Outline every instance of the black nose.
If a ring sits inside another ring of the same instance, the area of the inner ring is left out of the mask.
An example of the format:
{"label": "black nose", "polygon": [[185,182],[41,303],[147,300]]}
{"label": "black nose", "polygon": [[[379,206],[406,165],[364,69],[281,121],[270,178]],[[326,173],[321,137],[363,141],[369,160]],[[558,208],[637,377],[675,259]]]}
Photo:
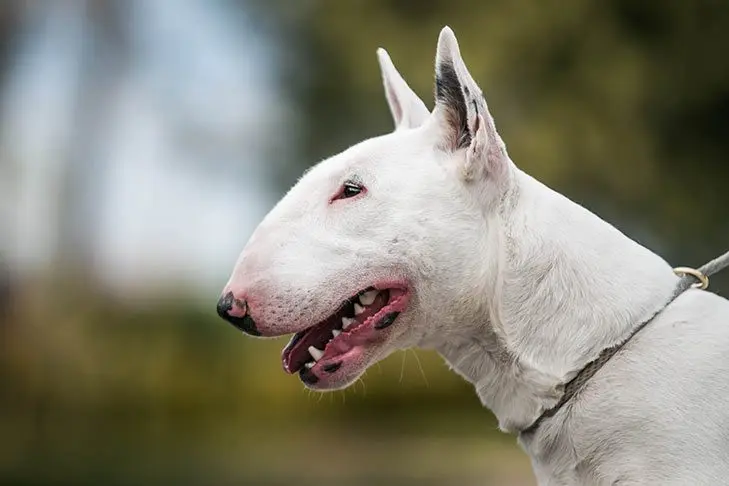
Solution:
{"label": "black nose", "polygon": [[230,323],[238,329],[248,334],[255,336],[261,336],[260,332],[256,328],[254,320],[248,315],[244,305],[243,307],[242,316],[231,315],[231,311],[233,311],[234,306],[238,307],[236,300],[232,292],[229,292],[221,297],[217,304],[217,312],[219,316]]}

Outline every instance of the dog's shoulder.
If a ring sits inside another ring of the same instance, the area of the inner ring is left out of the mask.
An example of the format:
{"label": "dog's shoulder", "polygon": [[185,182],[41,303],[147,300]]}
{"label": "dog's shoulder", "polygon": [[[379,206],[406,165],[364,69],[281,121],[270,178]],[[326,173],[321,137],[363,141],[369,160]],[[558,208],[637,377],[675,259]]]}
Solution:
{"label": "dog's shoulder", "polygon": [[577,450],[583,451],[579,460],[584,470],[601,477],[605,474],[616,479],[630,477],[631,471],[656,471],[656,478],[691,478],[690,484],[719,484],[729,474],[725,446],[729,431],[729,409],[725,405],[729,400],[729,301],[713,293],[691,289],[680,297],[639,333],[599,372],[578,397],[578,403],[572,408],[570,421]]}

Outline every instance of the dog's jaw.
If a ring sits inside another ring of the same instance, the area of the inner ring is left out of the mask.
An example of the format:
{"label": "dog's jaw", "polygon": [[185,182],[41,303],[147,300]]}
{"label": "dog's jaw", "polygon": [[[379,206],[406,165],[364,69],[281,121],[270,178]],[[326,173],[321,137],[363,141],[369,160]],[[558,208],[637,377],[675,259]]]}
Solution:
{"label": "dog's jaw", "polygon": [[373,362],[381,358],[393,349],[392,338],[398,334],[401,318],[408,320],[406,312],[411,298],[410,288],[404,283],[391,284],[381,284],[370,287],[347,301],[327,319],[297,333],[283,351],[282,358],[284,369],[289,373],[298,373],[302,382],[308,387],[317,390],[331,390],[345,387],[357,380]]}

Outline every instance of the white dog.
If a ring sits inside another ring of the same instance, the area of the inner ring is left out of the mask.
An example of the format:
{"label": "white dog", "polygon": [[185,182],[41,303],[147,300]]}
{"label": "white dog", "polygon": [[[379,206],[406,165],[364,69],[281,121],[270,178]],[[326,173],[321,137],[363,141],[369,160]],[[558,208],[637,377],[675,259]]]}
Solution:
{"label": "white dog", "polygon": [[[665,261],[590,212],[520,171],[510,159],[480,90],[462,60],[454,33],[445,27],[437,45],[435,107],[431,114],[399,75],[384,50],[378,50],[388,102],[397,126],[395,132],[362,142],[310,169],[266,217],[243,250],[217,308],[221,315],[247,333],[266,337],[296,333],[282,354],[284,368],[316,391],[348,387],[371,365],[396,350],[416,346],[436,349],[454,370],[474,385],[482,403],[494,412],[503,431],[519,434],[519,442],[530,455],[539,485],[729,485],[729,302],[711,293],[692,288],[666,307],[679,280]],[[567,384],[603,350],[628,342],[557,409]],[[632,338],[631,331],[650,321]]]}

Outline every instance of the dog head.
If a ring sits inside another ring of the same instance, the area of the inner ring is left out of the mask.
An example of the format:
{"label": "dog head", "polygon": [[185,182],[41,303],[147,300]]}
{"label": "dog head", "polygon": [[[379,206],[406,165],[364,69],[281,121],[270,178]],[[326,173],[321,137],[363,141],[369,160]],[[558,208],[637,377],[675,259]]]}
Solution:
{"label": "dog head", "polygon": [[352,383],[372,364],[398,349],[450,339],[483,312],[483,285],[495,271],[487,256],[494,239],[493,221],[512,182],[512,166],[481,93],[462,60],[454,33],[446,26],[439,36],[436,58],[435,108],[430,112],[402,78],[383,49],[378,51],[386,95],[396,126],[392,133],[368,139],[312,167],[266,216],[243,249],[218,304],[219,315],[251,335],[267,337],[295,334],[281,356],[285,371],[298,374],[307,386],[320,390],[341,388]]}

